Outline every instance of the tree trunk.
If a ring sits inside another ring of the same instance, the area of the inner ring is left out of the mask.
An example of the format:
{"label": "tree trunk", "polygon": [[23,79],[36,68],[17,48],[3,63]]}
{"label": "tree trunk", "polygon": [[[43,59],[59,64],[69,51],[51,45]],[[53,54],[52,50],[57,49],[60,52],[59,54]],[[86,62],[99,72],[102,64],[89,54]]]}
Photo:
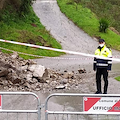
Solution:
{"label": "tree trunk", "polygon": [[2,10],[5,4],[6,0],[0,0],[0,10]]}

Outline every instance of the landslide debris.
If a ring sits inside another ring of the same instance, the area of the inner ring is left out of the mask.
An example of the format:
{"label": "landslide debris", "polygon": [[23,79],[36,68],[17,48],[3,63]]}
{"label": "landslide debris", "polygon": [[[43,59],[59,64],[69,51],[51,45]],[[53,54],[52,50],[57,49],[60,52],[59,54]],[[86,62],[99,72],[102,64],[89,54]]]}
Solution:
{"label": "landslide debris", "polygon": [[17,53],[7,54],[0,52],[0,88],[1,90],[10,91],[41,91],[41,90],[45,92],[61,89],[65,89],[69,90],[72,88],[77,89],[79,84],[83,83],[82,82],[82,78],[86,72],[86,70],[84,69],[79,69],[77,74],[73,71],[66,71],[66,69],[63,73],[59,73],[52,70],[41,65],[37,65],[36,63],[31,60],[25,60],[19,57],[19,56]]}

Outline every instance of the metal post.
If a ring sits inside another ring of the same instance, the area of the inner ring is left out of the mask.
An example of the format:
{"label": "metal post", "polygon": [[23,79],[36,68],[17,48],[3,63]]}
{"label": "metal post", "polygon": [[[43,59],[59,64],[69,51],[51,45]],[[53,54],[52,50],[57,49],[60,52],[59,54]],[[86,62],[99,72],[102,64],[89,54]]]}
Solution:
{"label": "metal post", "polygon": [[67,115],[67,120],[68,120],[68,113]]}
{"label": "metal post", "polygon": [[28,112],[27,114],[27,120],[28,120]]}
{"label": "metal post", "polygon": [[38,107],[38,120],[41,120],[41,108],[39,104]]}
{"label": "metal post", "polygon": [[7,120],[8,120],[8,112],[7,114]]}
{"label": "metal post", "polygon": [[18,112],[17,114],[17,120],[18,120]]}

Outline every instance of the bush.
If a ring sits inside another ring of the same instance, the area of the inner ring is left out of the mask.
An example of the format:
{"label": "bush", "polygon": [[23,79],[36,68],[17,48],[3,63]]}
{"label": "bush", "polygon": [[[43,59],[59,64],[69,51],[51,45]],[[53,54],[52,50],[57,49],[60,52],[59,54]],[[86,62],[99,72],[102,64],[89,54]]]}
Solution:
{"label": "bush", "polygon": [[19,10],[19,15],[22,16],[23,16],[30,11],[30,7],[32,3],[32,1],[35,1],[33,0],[22,0],[21,3]]}
{"label": "bush", "polygon": [[4,0],[2,3],[0,0],[0,20],[3,18],[1,18],[3,14],[4,16],[4,12],[8,11],[10,14],[14,12],[15,14],[15,12],[21,17],[23,17],[30,12],[30,8],[32,3],[34,3],[32,2],[36,0]]}
{"label": "bush", "polygon": [[100,26],[99,27],[99,32],[104,32],[104,34],[109,26],[109,22],[104,18],[102,18],[99,22]]}

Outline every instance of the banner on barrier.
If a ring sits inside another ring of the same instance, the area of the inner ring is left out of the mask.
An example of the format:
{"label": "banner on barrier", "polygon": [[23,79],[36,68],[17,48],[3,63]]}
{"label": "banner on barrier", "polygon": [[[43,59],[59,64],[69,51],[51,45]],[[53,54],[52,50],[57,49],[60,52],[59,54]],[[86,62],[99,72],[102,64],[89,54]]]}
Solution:
{"label": "banner on barrier", "polygon": [[2,95],[0,95],[0,109],[2,109]]}
{"label": "banner on barrier", "polygon": [[103,112],[120,112],[120,97],[83,97],[83,108],[84,106],[83,111],[86,112],[100,112],[98,113]]}

